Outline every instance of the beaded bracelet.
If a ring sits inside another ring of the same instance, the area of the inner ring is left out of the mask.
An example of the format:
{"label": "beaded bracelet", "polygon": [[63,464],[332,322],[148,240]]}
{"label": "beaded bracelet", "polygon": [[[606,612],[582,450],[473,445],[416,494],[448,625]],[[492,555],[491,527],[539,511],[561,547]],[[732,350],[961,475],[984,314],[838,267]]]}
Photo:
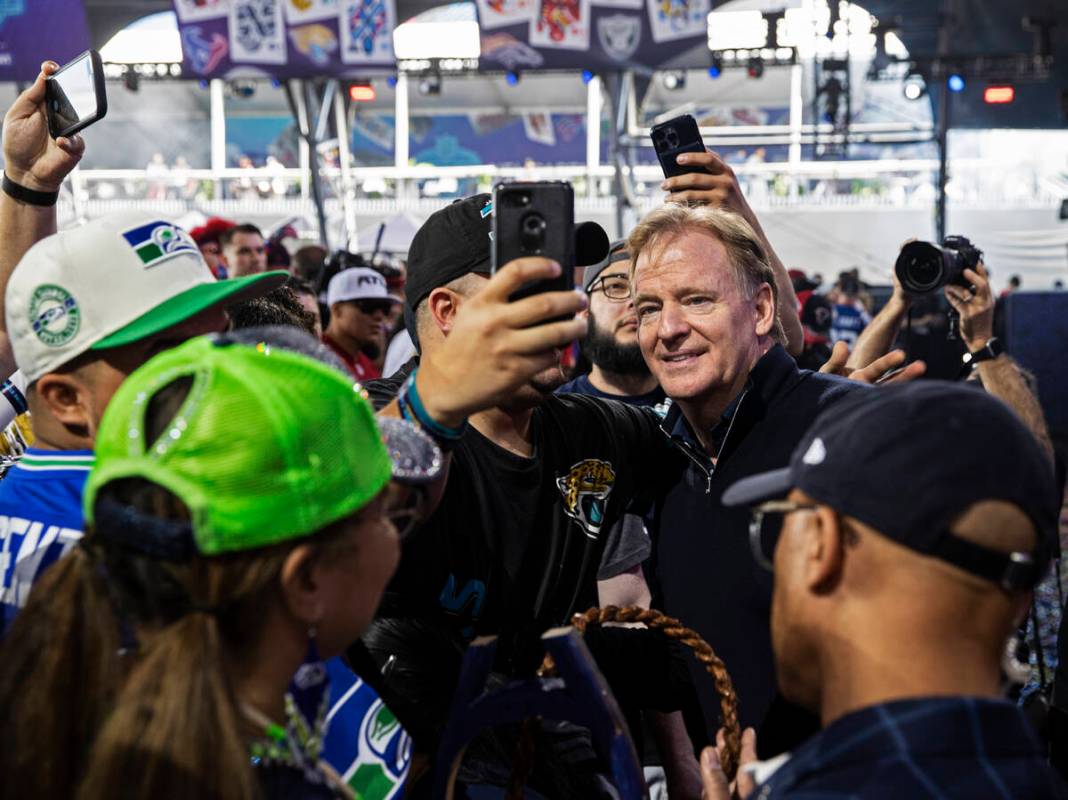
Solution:
{"label": "beaded bracelet", "polygon": [[468,428],[467,419],[458,427],[452,428],[446,427],[433,419],[426,410],[419,396],[416,384],[418,368],[411,373],[398,395],[398,403],[403,418],[420,426],[427,434],[431,436],[445,453],[454,448]]}

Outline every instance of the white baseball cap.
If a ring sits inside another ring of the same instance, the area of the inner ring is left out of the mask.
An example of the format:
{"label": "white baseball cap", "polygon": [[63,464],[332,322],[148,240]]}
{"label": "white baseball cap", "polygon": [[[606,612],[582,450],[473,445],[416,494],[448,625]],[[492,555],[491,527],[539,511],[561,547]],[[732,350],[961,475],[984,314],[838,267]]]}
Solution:
{"label": "white baseball cap", "polygon": [[339,302],[368,299],[383,300],[396,303],[402,302],[389,294],[385,278],[377,271],[369,268],[353,267],[338,272],[330,281],[327,292],[327,305],[331,306]]}
{"label": "white baseball cap", "polygon": [[13,271],[6,290],[6,322],[17,365],[30,383],[88,351],[116,347],[144,339],[220,304],[229,304],[264,294],[281,285],[288,277],[286,272],[270,272],[222,281],[216,280],[189,234],[166,220],[141,212],[118,212],[50,236],[32,246]]}

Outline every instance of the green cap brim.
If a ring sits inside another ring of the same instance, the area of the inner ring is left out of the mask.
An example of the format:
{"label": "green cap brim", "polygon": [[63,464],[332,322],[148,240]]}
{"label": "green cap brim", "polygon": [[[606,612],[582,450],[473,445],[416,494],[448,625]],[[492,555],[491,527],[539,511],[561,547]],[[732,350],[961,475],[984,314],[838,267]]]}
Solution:
{"label": "green cap brim", "polygon": [[284,271],[272,271],[259,274],[199,284],[167,300],[93,345],[90,349],[95,350],[108,349],[136,342],[161,332],[217,305],[234,303],[261,296],[282,285],[289,278],[289,273]]}

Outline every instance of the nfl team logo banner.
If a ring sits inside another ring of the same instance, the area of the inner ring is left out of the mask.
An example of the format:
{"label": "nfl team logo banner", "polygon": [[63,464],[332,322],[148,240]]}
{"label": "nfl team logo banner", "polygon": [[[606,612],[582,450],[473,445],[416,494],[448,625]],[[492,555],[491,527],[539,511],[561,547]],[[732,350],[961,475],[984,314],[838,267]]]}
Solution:
{"label": "nfl team logo banner", "polygon": [[173,0],[179,26],[183,55],[183,71],[186,77],[205,78],[265,77],[292,78],[366,76],[368,66],[385,71],[395,70],[396,61],[392,46],[392,37],[396,22],[395,0]]}

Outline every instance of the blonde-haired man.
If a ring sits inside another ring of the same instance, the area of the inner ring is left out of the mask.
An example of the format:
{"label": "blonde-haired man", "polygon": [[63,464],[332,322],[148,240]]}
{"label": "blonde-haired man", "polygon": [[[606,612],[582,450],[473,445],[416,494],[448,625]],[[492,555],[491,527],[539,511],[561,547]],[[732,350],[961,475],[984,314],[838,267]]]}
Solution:
{"label": "blonde-haired man", "polygon": [[[673,403],[662,427],[686,457],[684,470],[649,510],[653,526],[656,595],[665,610],[702,634],[724,660],[736,682],[742,725],[764,729],[758,739],[765,755],[788,749],[816,729],[816,720],[778,700],[769,626],[772,581],[754,562],[748,543],[748,515],[720,504],[723,489],[741,477],[786,465],[793,449],[817,414],[835,401],[866,388],[856,382],[799,369],[783,346],[775,277],[761,239],[741,216],[714,208],[667,205],[650,213],[632,232],[627,245],[633,259],[632,290],[638,321],[638,340],[648,366]],[[717,694],[705,675],[692,669],[710,733],[718,727]]]}

